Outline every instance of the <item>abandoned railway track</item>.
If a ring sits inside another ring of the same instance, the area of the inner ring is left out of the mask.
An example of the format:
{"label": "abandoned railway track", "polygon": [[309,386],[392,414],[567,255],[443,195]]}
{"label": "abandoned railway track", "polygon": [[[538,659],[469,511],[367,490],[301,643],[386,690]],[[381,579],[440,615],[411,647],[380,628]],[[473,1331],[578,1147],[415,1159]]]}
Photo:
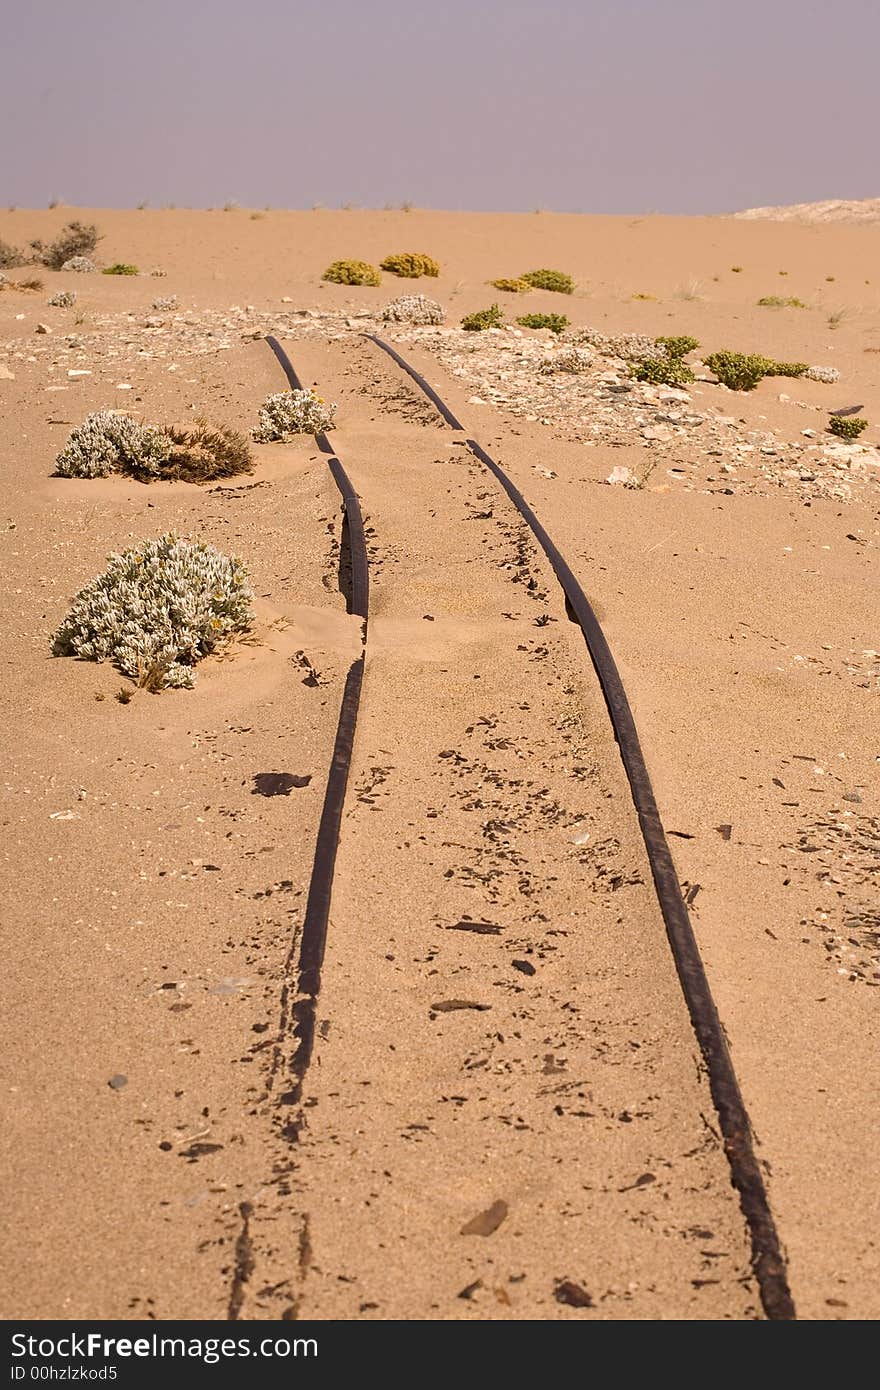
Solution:
{"label": "abandoned railway track", "polygon": [[[628,782],[674,964],[705,1069],[730,1172],[748,1232],[752,1268],[765,1314],[770,1320],[790,1320],[796,1316],[784,1260],[752,1134],[752,1129],[706,974],[657,804],[629,701],[612,654],[590,602],[573,571],[511,478],[468,432],[432,386],[391,344],[370,333],[363,336],[395,362],[437,411],[444,424],[461,436],[473,458],[494,478],[543,553],[563,593],[568,615],[580,628],[603,695]],[[353,576],[351,610],[363,619],[364,650],[348,671],[316,850],[299,954],[297,1002],[293,1013],[298,1041],[293,1067],[296,1076],[287,1100],[299,1102],[314,1043],[315,1025],[335,863],[358,708],[365,670],[368,579],[362,520],[354,489],[325,434],[316,438],[343,497],[350,544]],[[268,341],[293,389],[302,389],[302,383],[280,343],[270,337]]]}

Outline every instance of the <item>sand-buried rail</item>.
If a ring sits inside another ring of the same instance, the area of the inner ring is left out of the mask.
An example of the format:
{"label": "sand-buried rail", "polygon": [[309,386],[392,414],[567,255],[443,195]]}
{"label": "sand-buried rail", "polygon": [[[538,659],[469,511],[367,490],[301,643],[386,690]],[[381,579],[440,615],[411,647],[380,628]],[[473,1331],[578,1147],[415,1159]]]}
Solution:
{"label": "sand-buried rail", "polygon": [[[466,438],[468,449],[495,477],[532,532],[547,557],[584,636],[604,696],[633,797],[671,950],[690,1016],[707,1069],[711,1093],[719,1121],[731,1175],[749,1231],[753,1266],[764,1310],[770,1320],[792,1320],[796,1315],[779,1239],[753,1143],[751,1126],[701,957],[659,812],[629,701],[612,654],[591,605],[567,563],[511,479],[474,439]],[[434,404],[447,424],[463,433],[464,427],[424,378],[393,347],[374,334],[364,334],[399,365]]]}
{"label": "sand-buried rail", "polygon": [[[323,451],[332,454],[327,463],[343,501],[352,573],[350,611],[362,619],[362,648],[360,656],[352,663],[346,677],[317,838],[301,936],[296,985],[296,999],[292,1009],[297,1043],[291,1064],[294,1084],[279,1097],[283,1104],[296,1105],[300,1103],[303,1080],[311,1061],[314,1045],[317,1003],[320,987],[339,837],[363,682],[369,605],[369,573],[362,515],[357,494],[325,435],[316,437]],[[303,389],[292,364],[276,339],[266,338],[294,389]],[[289,1137],[295,1138],[299,1128],[296,1119],[285,1128]]]}

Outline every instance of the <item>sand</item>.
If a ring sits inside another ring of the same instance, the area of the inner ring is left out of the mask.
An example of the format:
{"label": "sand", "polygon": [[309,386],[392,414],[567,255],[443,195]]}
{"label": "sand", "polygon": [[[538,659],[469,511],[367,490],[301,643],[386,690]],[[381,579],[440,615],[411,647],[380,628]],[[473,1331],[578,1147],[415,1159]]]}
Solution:
{"label": "sand", "polygon": [[[52,479],[53,456],[86,412],[111,404],[177,423],[201,414],[247,431],[282,373],[252,324],[300,309],[364,312],[407,290],[436,296],[456,318],[497,298],[484,280],[546,264],[570,271],[579,285],[572,299],[538,293],[516,310],[555,309],[605,332],[692,333],[704,342],[837,366],[838,385],[768,380],[747,397],[700,380],[690,391],[695,410],[732,415],[735,431],[822,429],[821,409],[853,404],[880,421],[877,227],[738,220],[358,212],[77,212],[106,232],[98,254],[167,273],[126,278],[43,273],[43,291],[0,290],[5,566],[6,1123],[3,1138],[14,1259],[1,1301],[5,1317],[124,1317],[486,1319],[750,1319],[761,1315],[744,1232],[606,713],[586,655],[547,567],[496,487],[380,353],[351,334],[328,341],[320,319],[288,320],[287,344],[299,373],[340,406],[336,445],[367,515],[373,591],[366,677],[334,894],[316,1048],[298,1143],[291,1143],[283,1097],[293,1042],[278,1026],[289,987],[342,681],[360,639],[338,587],[339,497],[314,441],[255,446],[256,472],[221,487]],[[801,1318],[877,1317],[876,856],[878,850],[876,675],[879,468],[847,497],[808,497],[798,485],[729,488],[700,451],[688,491],[659,469],[641,490],[604,485],[614,465],[638,467],[645,448],[485,404],[421,342],[402,347],[523,490],[594,600],[627,685],[682,881],[694,888],[693,919],[754,1128]],[[51,658],[49,635],[109,551],[173,528],[244,556],[256,582],[254,637],[201,664],[195,690],[114,699],[125,680],[109,667]],[[327,262],[407,248],[436,255],[442,277],[360,290],[320,283]],[[71,213],[0,213],[0,239],[50,237]],[[285,797],[258,796],[253,777],[276,770],[311,779]],[[765,310],[755,300],[770,293],[800,297],[809,309]],[[184,325],[162,312],[149,328],[154,298],[176,293]],[[58,287],[78,291],[73,311],[45,306]],[[499,931],[460,930],[469,917]]]}

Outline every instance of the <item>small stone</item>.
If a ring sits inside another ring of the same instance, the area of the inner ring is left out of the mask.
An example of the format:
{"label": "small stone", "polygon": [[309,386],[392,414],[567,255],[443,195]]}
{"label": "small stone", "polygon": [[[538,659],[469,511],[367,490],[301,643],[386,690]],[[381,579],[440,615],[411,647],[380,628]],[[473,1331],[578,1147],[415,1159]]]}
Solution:
{"label": "small stone", "polygon": [[87,369],[69,369],[67,373],[68,378],[74,379],[92,375],[91,371]]}
{"label": "small stone", "polygon": [[108,1086],[112,1089],[116,1091],[120,1090],[126,1086],[128,1078],[123,1074],[115,1074],[108,1080]]}
{"label": "small stone", "polygon": [[15,375],[4,363],[0,363],[0,380],[15,380]]}
{"label": "small stone", "polygon": [[594,1306],[592,1297],[583,1287],[569,1280],[559,1281],[554,1290],[554,1296],[557,1302],[574,1307],[583,1307],[588,1308]]}
{"label": "small stone", "polygon": [[462,1227],[460,1233],[465,1236],[476,1235],[487,1237],[494,1233],[507,1217],[509,1208],[506,1202],[502,1200],[497,1200],[488,1208],[475,1216]]}
{"label": "small stone", "polygon": [[38,323],[35,327],[35,333],[43,335],[51,334],[53,330],[49,325],[42,323]]}

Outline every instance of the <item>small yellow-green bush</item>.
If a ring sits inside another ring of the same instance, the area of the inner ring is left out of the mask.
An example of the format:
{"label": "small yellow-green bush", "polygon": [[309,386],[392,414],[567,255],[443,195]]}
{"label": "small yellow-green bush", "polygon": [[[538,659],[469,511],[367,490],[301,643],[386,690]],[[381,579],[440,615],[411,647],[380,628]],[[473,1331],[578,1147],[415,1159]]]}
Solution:
{"label": "small yellow-green bush", "polygon": [[517,323],[524,327],[534,329],[547,329],[556,334],[561,334],[570,322],[565,315],[550,313],[530,313],[517,318]]}
{"label": "small yellow-green bush", "polygon": [[389,254],[380,264],[381,269],[404,278],[437,277],[440,272],[440,267],[438,262],[427,254],[411,252]]}
{"label": "small yellow-green bush", "polygon": [[663,347],[669,357],[682,359],[691,352],[697,350],[700,346],[698,340],[691,336],[685,335],[677,336],[662,336],[656,339],[657,343]]}
{"label": "small yellow-green bush", "polygon": [[136,276],[139,274],[139,269],[136,265],[117,262],[103,270],[103,275]]}
{"label": "small yellow-green bush", "polygon": [[868,427],[867,419],[855,416],[846,417],[831,415],[828,427],[830,432],[839,438],[846,440],[854,440]]}
{"label": "small yellow-green bush", "polygon": [[809,364],[800,362],[783,362],[769,361],[765,372],[765,376],[796,378],[803,376],[809,369]]}
{"label": "small yellow-green bush", "polygon": [[757,302],[758,306],[763,307],[788,307],[807,308],[806,304],[797,297],[783,297],[771,295],[759,298]]}
{"label": "small yellow-green bush", "polygon": [[380,282],[380,273],[374,266],[359,260],[334,261],[325,271],[322,277],[324,281],[346,285],[361,286],[378,286]]}
{"label": "small yellow-green bush", "polygon": [[520,278],[506,278],[502,277],[488,282],[493,287],[503,292],[518,293],[523,293],[528,292],[531,288],[530,284],[525,280]]}
{"label": "small yellow-green bush", "polygon": [[680,357],[669,355],[664,358],[645,358],[633,363],[631,368],[632,374],[637,380],[657,385],[663,384],[676,387],[683,387],[694,380],[694,373]]}
{"label": "small yellow-green bush", "polygon": [[769,359],[759,355],[722,350],[705,357],[706,365],[722,384],[733,390],[749,391],[754,389],[772,364]]}
{"label": "small yellow-green bush", "polygon": [[503,313],[497,303],[493,303],[490,307],[467,315],[461,321],[461,327],[466,331],[472,332],[481,331],[496,327],[502,327],[504,323]]}
{"label": "small yellow-green bush", "polygon": [[574,293],[574,282],[568,274],[557,270],[547,269],[539,269],[522,274],[520,278],[533,288],[568,294]]}

